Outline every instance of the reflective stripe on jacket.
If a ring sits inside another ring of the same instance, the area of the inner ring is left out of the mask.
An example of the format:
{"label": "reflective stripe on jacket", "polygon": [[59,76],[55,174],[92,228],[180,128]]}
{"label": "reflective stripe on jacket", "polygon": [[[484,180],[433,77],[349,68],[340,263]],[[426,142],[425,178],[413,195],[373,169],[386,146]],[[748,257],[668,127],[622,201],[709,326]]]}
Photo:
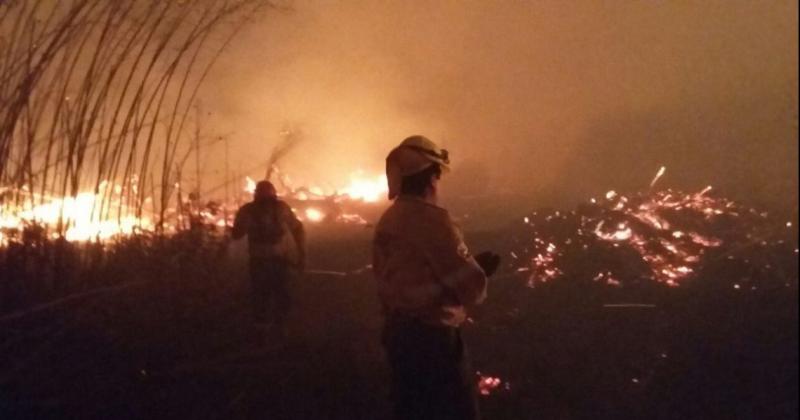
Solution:
{"label": "reflective stripe on jacket", "polygon": [[461,234],[446,210],[416,198],[400,196],[385,213],[377,225],[373,246],[373,265],[378,284],[378,293],[387,315],[398,314],[415,317],[433,325],[459,326],[466,318],[465,305],[472,305],[482,302],[486,296],[487,277],[469,253]]}

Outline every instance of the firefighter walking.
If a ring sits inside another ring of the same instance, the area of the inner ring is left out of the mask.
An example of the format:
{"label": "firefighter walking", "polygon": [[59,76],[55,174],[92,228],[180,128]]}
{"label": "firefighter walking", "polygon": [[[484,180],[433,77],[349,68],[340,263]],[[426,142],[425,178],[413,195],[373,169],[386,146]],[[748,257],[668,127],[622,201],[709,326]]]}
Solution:
{"label": "firefighter walking", "polygon": [[449,169],[449,154],[424,136],[413,136],[406,139],[387,156],[386,165],[390,200],[395,200],[377,224],[373,245],[373,265],[378,285],[378,293],[385,317],[382,340],[391,370],[395,420],[446,419],[462,420],[479,418],[476,382],[461,335],[460,327],[467,318],[467,308],[481,303],[486,297],[488,276],[492,275],[499,265],[499,255],[487,252],[472,257],[447,211],[438,205],[439,178]]}
{"label": "firefighter walking", "polygon": [[304,228],[287,203],[278,199],[275,187],[268,181],[261,181],[256,184],[253,200],[240,208],[236,215],[232,231],[233,240],[248,236],[249,266],[251,281],[251,294],[253,315],[257,326],[263,329],[271,329],[283,337],[286,333],[286,321],[291,305],[291,299],[288,288],[291,278],[304,268],[305,256],[305,237]]}

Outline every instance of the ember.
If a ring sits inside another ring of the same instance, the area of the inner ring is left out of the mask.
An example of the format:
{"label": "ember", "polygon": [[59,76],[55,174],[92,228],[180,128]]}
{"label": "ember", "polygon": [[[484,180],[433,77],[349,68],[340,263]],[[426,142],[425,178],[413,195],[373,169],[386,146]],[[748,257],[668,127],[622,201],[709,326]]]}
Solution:
{"label": "ember", "polygon": [[[490,395],[503,385],[503,381],[499,378],[490,376],[483,375],[478,371],[478,387],[479,393],[483,396],[488,396]],[[504,387],[505,389],[509,389],[509,385],[507,382]]]}
{"label": "ember", "polygon": [[[524,218],[526,230],[533,240],[514,255],[527,255],[518,271],[530,271],[528,283],[531,287],[560,278],[572,278],[612,286],[617,286],[649,280],[675,287],[695,276],[699,270],[718,260],[739,260],[731,255],[753,247],[763,248],[786,248],[786,244],[795,242],[780,232],[783,222],[773,222],[765,213],[744,207],[724,198],[711,196],[712,187],[707,187],[698,193],[686,193],[670,190],[652,191],[627,197],[613,190],[606,193],[605,200],[592,200],[570,213],[555,212],[544,214],[536,213]],[[654,185],[666,170],[662,167],[650,185]],[[759,269],[770,270],[773,265],[768,262],[762,262]],[[750,259],[742,259],[745,264],[752,265]]]}

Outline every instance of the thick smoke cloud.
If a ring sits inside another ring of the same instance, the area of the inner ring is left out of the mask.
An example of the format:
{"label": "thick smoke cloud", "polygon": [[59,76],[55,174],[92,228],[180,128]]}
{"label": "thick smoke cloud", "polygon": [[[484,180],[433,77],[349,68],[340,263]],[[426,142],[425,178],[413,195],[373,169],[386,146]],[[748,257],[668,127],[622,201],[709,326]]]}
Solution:
{"label": "thick smoke cloud", "polygon": [[338,183],[356,168],[380,174],[386,151],[408,134],[424,133],[450,148],[457,164],[448,186],[461,195],[479,192],[513,195],[528,205],[564,205],[610,189],[631,190],[646,187],[661,164],[668,167],[665,185],[693,189],[710,184],[735,197],[796,208],[798,180],[797,91],[797,2],[780,1],[614,2],[300,1],[291,3],[291,11],[270,11],[242,35],[210,77],[203,96],[215,131],[229,133],[233,160],[243,169],[264,160],[280,129],[288,123],[301,129],[305,141],[282,165],[301,181]]}

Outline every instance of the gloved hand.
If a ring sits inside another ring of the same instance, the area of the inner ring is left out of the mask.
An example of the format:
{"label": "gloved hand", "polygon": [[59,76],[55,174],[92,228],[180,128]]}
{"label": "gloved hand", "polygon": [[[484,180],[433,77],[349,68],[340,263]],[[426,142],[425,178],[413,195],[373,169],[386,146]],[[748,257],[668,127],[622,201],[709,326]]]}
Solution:
{"label": "gloved hand", "polygon": [[500,264],[501,259],[499,255],[489,251],[487,251],[478,254],[474,257],[479,266],[482,268],[487,277],[492,276],[497,270]]}

